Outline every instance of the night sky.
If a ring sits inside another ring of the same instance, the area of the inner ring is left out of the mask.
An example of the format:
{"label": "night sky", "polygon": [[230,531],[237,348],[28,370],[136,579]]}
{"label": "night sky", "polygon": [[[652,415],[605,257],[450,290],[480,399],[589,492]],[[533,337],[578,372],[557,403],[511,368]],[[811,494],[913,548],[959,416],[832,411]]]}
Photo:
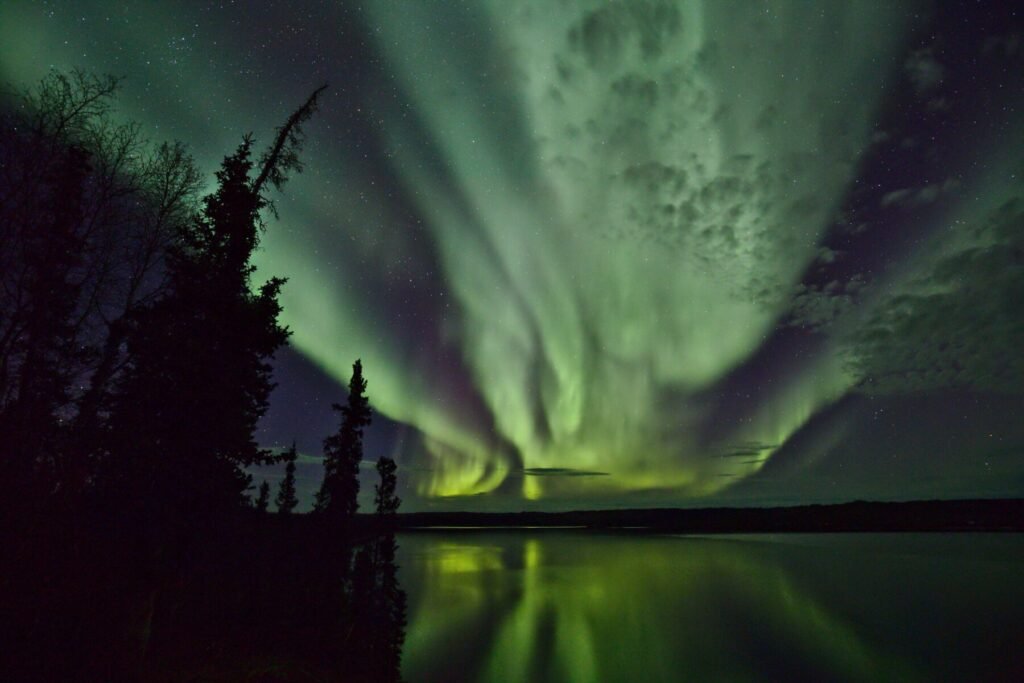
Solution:
{"label": "night sky", "polygon": [[329,404],[342,400],[353,360],[362,358],[376,415],[366,454],[397,457],[405,509],[550,509],[664,505],[691,506],[1024,495],[1024,11],[1014,2],[757,2],[742,0],[478,1],[368,0],[361,2],[6,2],[0,3],[0,80],[24,88],[57,67],[125,76],[118,115],[140,122],[153,141],[182,139],[209,175],[249,130],[263,143],[317,85],[331,85],[307,131],[306,172],[286,186],[257,257],[261,276],[286,276],[283,321],[292,328],[291,348],[278,356],[276,391],[259,435],[266,447],[298,442],[304,507],[319,482],[320,441],[337,426]]}

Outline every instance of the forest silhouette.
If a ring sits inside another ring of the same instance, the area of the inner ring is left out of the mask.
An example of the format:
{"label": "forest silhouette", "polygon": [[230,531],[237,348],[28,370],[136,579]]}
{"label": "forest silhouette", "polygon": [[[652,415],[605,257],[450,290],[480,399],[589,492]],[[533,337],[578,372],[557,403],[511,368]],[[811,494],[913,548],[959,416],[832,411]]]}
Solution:
{"label": "forest silhouette", "polygon": [[[183,143],[149,144],[140,127],[115,116],[118,79],[79,72],[53,72],[32,88],[8,91],[0,105],[0,422],[6,493],[1,496],[0,622],[0,678],[15,680],[398,680],[406,605],[395,567],[396,464],[380,457],[374,515],[357,515],[363,432],[372,420],[361,363],[357,359],[337,433],[324,440],[325,476],[312,514],[296,515],[295,446],[276,454],[258,444],[254,435],[274,386],[272,360],[291,334],[279,321],[282,277],[255,283],[252,257],[274,211],[273,198],[302,167],[303,126],[314,116],[326,86],[320,87],[289,116],[262,153],[251,133],[223,158],[212,193],[200,198],[203,176]],[[271,511],[271,486],[264,480],[254,496],[250,467],[282,463],[286,469]]]}

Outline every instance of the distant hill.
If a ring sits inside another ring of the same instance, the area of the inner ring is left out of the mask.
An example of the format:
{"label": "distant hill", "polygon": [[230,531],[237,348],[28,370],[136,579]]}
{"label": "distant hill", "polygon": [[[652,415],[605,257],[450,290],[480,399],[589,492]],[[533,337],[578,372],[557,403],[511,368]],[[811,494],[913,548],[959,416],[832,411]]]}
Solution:
{"label": "distant hill", "polygon": [[841,504],[764,508],[645,509],[548,512],[493,513],[481,512],[423,512],[399,514],[399,524],[404,531],[445,527],[477,527],[491,529],[522,527],[579,527],[610,530],[637,528],[650,531],[684,533],[768,533],[942,531],[1024,531],[1024,499],[997,500],[990,499],[899,502],[870,502],[860,501]]}

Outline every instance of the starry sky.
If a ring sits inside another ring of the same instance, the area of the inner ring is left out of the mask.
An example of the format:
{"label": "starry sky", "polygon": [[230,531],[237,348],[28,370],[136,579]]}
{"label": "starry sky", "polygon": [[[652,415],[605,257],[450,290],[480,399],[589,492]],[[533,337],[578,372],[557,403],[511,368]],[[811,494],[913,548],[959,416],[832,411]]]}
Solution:
{"label": "starry sky", "polygon": [[1024,13],[1011,2],[826,2],[719,0],[364,0],[360,2],[35,2],[8,0],[0,5],[0,81],[23,88],[57,67],[124,76],[118,115],[141,123],[153,141],[182,139],[207,173],[252,130],[262,142],[317,85],[330,83],[317,118],[307,127],[306,172],[285,187],[257,258],[260,275],[290,278],[281,297],[292,343],[276,360],[277,387],[259,439],[270,448],[298,442],[300,491],[307,506],[320,475],[320,440],[337,427],[329,404],[342,400],[353,360],[361,357],[377,417],[368,437],[367,458],[396,457],[406,509],[518,509],[730,505],[1024,495]]}

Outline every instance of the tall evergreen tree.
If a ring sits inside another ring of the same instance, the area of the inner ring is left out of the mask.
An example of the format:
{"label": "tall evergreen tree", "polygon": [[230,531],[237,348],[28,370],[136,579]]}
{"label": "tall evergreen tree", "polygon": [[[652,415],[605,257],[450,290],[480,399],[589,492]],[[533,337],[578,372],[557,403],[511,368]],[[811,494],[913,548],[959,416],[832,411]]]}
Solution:
{"label": "tall evergreen tree", "polygon": [[375,487],[375,506],[377,515],[386,519],[393,518],[402,500],[396,495],[397,483],[396,471],[398,467],[392,458],[382,457],[378,459],[376,467],[380,480]]}
{"label": "tall evergreen tree", "polygon": [[267,512],[269,506],[270,486],[268,482],[265,479],[261,484],[258,490],[258,496],[254,505],[257,511],[261,513]]}
{"label": "tall evergreen tree", "polygon": [[353,373],[349,383],[349,391],[346,405],[333,404],[333,409],[341,413],[342,417],[339,432],[326,438],[324,442],[324,461],[325,473],[321,487],[317,494],[315,508],[339,520],[349,520],[355,515],[358,508],[359,478],[359,468],[363,455],[363,429],[372,422],[372,411],[365,393],[367,382],[363,379],[361,360],[356,360],[353,366]]}
{"label": "tall evergreen tree", "polygon": [[287,121],[258,165],[252,159],[253,138],[248,135],[217,171],[217,189],[204,199],[202,211],[183,231],[179,245],[168,254],[170,294],[133,314],[128,339],[130,366],[121,381],[111,417],[110,446],[112,473],[123,485],[119,492],[167,517],[187,522],[207,515],[211,508],[242,503],[250,479],[243,468],[272,461],[271,455],[254,442],[255,426],[267,407],[272,384],[270,360],[290,333],[276,321],[281,308],[277,298],[284,279],[272,278],[253,291],[251,258],[264,226],[261,212],[274,207],[266,195],[268,184],[280,189],[290,173],[301,170],[297,155],[302,143],[301,127],[315,112],[321,87]]}
{"label": "tall evergreen tree", "polygon": [[295,480],[295,475],[297,455],[296,445],[293,441],[291,448],[284,454],[283,458],[287,464],[285,468],[285,476],[280,485],[276,501],[277,509],[280,514],[290,514],[298,504],[296,493]]}

